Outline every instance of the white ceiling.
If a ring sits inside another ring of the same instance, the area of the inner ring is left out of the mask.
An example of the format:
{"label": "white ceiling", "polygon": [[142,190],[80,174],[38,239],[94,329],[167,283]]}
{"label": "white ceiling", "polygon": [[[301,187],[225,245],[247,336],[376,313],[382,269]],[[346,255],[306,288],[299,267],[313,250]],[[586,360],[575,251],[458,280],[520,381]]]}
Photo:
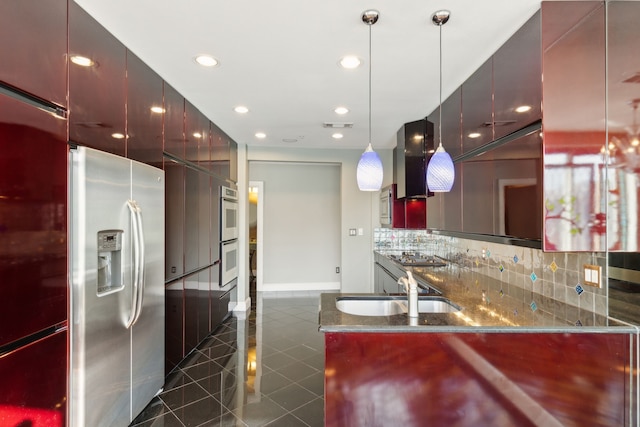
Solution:
{"label": "white ceiling", "polygon": [[[443,62],[443,100],[456,88],[513,34],[540,6],[540,0],[451,0],[436,2],[428,0],[279,0],[268,2],[255,0],[75,0],[131,50],[237,142],[242,144],[310,148],[365,148],[368,141],[369,27],[361,21],[362,11],[376,8],[380,13],[379,21],[372,28],[372,97],[372,142],[374,149],[395,147],[395,134],[403,123],[423,118],[438,105],[438,61],[439,29],[431,21],[432,13],[443,8],[451,11],[451,20],[442,28]],[[330,137],[334,130],[323,128],[322,122],[353,122],[353,129],[343,129],[344,138],[338,141]],[[354,54],[365,60],[357,70],[344,70],[338,66],[339,59],[346,54]],[[204,68],[194,63],[194,56],[204,53],[212,55],[221,62],[217,68]],[[250,112],[241,116],[232,110],[239,104],[247,106]],[[347,115],[339,116],[333,111],[339,105],[351,109]],[[266,133],[266,139],[259,140],[253,135],[259,131]],[[293,144],[282,139],[296,139]]]}

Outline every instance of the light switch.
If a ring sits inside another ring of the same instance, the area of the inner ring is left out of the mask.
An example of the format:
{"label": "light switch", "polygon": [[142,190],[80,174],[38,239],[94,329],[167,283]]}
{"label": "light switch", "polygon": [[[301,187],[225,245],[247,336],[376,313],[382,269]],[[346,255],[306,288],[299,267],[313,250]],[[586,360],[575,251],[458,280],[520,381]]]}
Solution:
{"label": "light switch", "polygon": [[355,228],[351,228],[350,230],[349,228],[349,236],[356,236],[356,230]]}
{"label": "light switch", "polygon": [[597,287],[601,287],[601,267],[596,265],[583,264],[584,276],[584,284],[587,285]]}
{"label": "light switch", "polygon": [[363,228],[358,228],[358,234],[359,236],[363,236],[364,232],[363,233]]}

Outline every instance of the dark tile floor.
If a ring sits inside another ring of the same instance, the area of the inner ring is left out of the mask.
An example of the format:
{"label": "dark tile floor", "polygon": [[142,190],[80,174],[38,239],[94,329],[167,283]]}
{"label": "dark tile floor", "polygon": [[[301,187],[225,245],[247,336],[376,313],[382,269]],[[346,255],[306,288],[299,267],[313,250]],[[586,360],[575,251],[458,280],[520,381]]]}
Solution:
{"label": "dark tile floor", "polygon": [[324,336],[318,330],[318,315],[319,297],[264,297],[260,294],[252,298],[254,305],[247,319],[232,317],[228,319],[178,366],[168,377],[163,392],[151,402],[131,425],[136,427],[159,426],[274,426],[322,426],[324,407]]}

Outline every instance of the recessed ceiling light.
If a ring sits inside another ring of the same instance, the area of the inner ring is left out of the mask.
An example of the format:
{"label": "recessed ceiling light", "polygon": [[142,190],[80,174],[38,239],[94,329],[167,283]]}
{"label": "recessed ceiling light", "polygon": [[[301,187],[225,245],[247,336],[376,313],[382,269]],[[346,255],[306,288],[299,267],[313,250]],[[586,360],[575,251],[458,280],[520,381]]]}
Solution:
{"label": "recessed ceiling light", "polygon": [[166,111],[163,107],[157,106],[153,106],[149,109],[154,113],[161,114],[165,112]]}
{"label": "recessed ceiling light", "polygon": [[336,114],[343,115],[349,112],[349,109],[345,107],[341,106],[334,108],[334,111]]}
{"label": "recessed ceiling light", "polygon": [[334,139],[342,139],[344,135],[341,133],[336,133],[332,134],[332,136]]}
{"label": "recessed ceiling light", "polygon": [[250,110],[245,106],[236,106],[234,109],[235,112],[243,114],[247,113]]}
{"label": "recessed ceiling light", "polygon": [[114,133],[110,136],[112,136],[112,138],[117,139],[124,139],[125,137],[125,135],[121,133]]}
{"label": "recessed ceiling light", "polygon": [[70,57],[70,61],[75,64],[80,66],[87,67],[94,66],[95,62],[89,58],[83,56],[77,55],[73,55],[71,56]]}
{"label": "recessed ceiling light", "polygon": [[217,59],[210,55],[199,55],[194,58],[194,59],[198,64],[203,66],[206,67],[214,67],[218,65],[219,65],[219,61]]}
{"label": "recessed ceiling light", "polygon": [[481,134],[477,132],[472,132],[474,133],[470,133],[469,132],[468,137],[473,139],[477,138],[481,136]]}
{"label": "recessed ceiling light", "polygon": [[266,134],[262,132],[257,132],[256,134],[255,132],[255,137],[259,139],[263,139],[266,138]]}
{"label": "recessed ceiling light", "polygon": [[515,109],[516,112],[521,113],[527,112],[531,110],[532,108],[531,106],[527,105],[523,105],[518,107]]}
{"label": "recessed ceiling light", "polygon": [[352,55],[348,55],[341,58],[339,62],[340,66],[346,69],[354,69],[361,65],[361,59],[356,56]]}
{"label": "recessed ceiling light", "polygon": [[282,142],[289,143],[294,143],[298,141],[297,139],[293,138],[286,138],[282,139]]}

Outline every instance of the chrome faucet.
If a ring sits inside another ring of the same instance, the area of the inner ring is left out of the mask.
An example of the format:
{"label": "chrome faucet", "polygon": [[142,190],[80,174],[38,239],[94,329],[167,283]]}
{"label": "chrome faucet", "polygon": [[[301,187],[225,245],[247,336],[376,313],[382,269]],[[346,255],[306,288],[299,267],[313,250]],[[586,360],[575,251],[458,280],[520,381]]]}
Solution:
{"label": "chrome faucet", "polygon": [[416,318],[419,316],[418,307],[418,296],[417,283],[411,272],[407,271],[407,277],[400,277],[398,280],[398,284],[403,284],[407,295],[408,305],[408,316],[411,318]]}

